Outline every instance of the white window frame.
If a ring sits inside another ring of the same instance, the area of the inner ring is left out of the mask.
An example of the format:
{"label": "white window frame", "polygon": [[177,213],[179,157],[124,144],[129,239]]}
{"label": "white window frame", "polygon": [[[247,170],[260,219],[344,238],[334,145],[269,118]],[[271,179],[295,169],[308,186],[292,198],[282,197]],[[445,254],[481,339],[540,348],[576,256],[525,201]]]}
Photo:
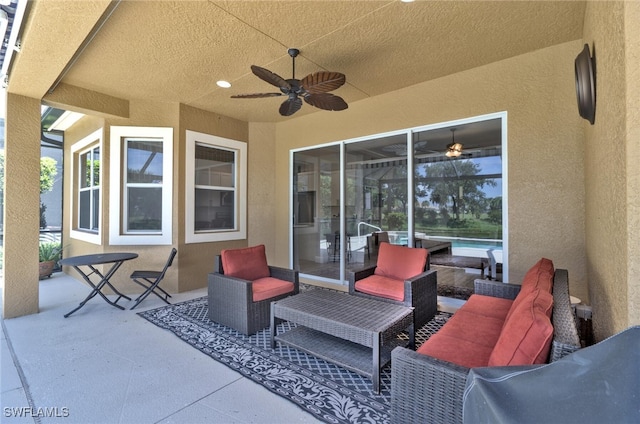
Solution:
{"label": "white window frame", "polygon": [[[70,238],[80,240],[93,244],[100,245],[102,238],[102,230],[103,193],[103,170],[104,156],[103,141],[104,137],[102,128],[90,134],[76,143],[71,148],[71,158],[72,156],[71,174],[74,181],[78,183],[78,189],[73,191],[72,198],[72,210],[76,210],[78,214],[70,213]],[[78,223],[74,222],[74,218],[79,220],[80,207],[79,200],[80,184],[79,180],[80,176],[80,169],[75,169],[80,167],[79,158],[81,154],[97,147],[100,152],[100,189],[99,197],[100,207],[98,213],[98,232],[79,228]]]}
{"label": "white window frame", "polygon": [[[167,127],[149,127],[111,126],[110,131],[110,165],[109,244],[114,245],[172,245],[173,181],[173,128]],[[122,211],[126,206],[126,202],[123,198],[125,179],[123,166],[127,162],[123,144],[125,140],[132,138],[161,139],[163,146],[163,171],[162,194],[162,218],[161,230],[150,232],[140,231],[127,233],[123,230],[125,215]]]}
{"label": "white window frame", "polygon": [[[208,134],[186,130],[186,147],[185,160],[186,164],[185,187],[185,240],[186,244],[224,241],[229,240],[238,240],[246,238],[247,177],[247,148],[246,143]],[[234,182],[235,192],[235,229],[229,229],[195,232],[195,155],[196,145],[205,145],[215,148],[234,151],[236,157]]]}

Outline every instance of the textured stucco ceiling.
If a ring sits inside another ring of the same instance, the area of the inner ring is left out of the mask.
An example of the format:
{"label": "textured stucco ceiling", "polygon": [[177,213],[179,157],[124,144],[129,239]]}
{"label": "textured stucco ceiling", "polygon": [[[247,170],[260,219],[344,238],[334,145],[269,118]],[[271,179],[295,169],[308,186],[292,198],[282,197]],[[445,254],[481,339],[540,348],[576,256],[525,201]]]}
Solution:
{"label": "textured stucco ceiling", "polygon": [[[58,82],[122,99],[148,99],[181,103],[246,121],[273,122],[285,119],[278,114],[278,107],[285,97],[256,99],[230,99],[233,94],[279,91],[250,73],[250,64],[264,67],[288,79],[292,71],[288,48],[297,47],[302,51],[296,62],[297,79],[320,69],[345,73],[347,83],[334,92],[352,106],[360,100],[560,43],[581,38],[585,3],[580,1],[553,2],[549,1],[462,1],[417,1],[413,3],[394,1],[146,1],[123,0],[119,2],[99,1],[40,0],[30,2],[21,51],[17,56],[9,78],[9,92],[44,98]],[[321,111],[305,104],[295,116],[311,113],[341,113]],[[221,79],[231,81],[232,89],[221,89],[214,84]],[[99,17],[109,16],[102,25]],[[94,37],[89,34],[98,27]]]}

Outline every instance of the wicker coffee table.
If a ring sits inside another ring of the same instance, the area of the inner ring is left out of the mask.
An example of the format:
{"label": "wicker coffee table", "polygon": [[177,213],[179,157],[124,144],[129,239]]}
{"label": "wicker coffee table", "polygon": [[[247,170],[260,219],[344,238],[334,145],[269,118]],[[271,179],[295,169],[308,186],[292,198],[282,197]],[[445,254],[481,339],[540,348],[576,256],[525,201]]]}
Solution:
{"label": "wicker coffee table", "polygon": [[[413,308],[393,304],[323,289],[315,289],[271,303],[271,348],[278,342],[290,346],[343,367],[371,379],[375,393],[380,393],[380,369],[390,361],[393,348],[400,345],[414,346]],[[298,324],[295,328],[277,335],[276,322],[277,318]],[[398,339],[398,334],[406,329],[409,334],[409,341]]]}

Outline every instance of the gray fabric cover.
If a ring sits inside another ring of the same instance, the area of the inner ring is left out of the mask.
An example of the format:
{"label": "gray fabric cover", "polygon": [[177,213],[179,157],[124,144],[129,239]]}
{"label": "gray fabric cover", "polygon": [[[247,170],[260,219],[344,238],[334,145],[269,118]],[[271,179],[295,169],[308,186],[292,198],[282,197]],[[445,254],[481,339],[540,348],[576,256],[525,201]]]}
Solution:
{"label": "gray fabric cover", "polygon": [[640,423],[640,327],[635,325],[595,345],[576,351],[559,360],[546,365],[511,367],[472,368],[468,376],[463,401],[463,422],[467,424],[482,423]]}

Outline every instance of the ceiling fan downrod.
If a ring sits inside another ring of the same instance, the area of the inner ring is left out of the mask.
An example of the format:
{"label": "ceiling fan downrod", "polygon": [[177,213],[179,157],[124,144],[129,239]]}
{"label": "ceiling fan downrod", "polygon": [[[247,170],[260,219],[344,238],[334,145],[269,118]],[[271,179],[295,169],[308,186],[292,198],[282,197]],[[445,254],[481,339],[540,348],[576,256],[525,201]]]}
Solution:
{"label": "ceiling fan downrod", "polygon": [[288,53],[292,59],[292,79],[295,79],[295,59],[299,53],[300,52],[299,49],[294,48],[290,48],[288,49]]}

